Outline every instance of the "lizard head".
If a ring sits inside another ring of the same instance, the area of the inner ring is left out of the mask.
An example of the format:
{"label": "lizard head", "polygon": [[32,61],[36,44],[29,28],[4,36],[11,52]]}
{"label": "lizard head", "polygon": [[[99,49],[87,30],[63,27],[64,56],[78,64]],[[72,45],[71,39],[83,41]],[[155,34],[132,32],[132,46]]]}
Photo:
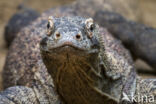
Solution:
{"label": "lizard head", "polygon": [[65,17],[59,18],[49,17],[47,25],[47,31],[46,35],[42,40],[40,46],[41,44],[41,51],[48,52],[53,54],[54,53],[59,55],[68,54],[74,54],[79,56],[84,55],[95,54],[99,52],[99,44],[98,40],[96,36],[98,33],[98,25],[94,23],[93,19],[92,18],[86,19],[79,17]]}
{"label": "lizard head", "polygon": [[70,62],[77,60],[87,60],[84,62],[95,63],[94,60],[96,61],[97,60],[100,48],[99,42],[97,37],[98,31],[99,33],[98,25],[94,23],[93,19],[89,18],[90,19],[86,19],[79,17],[63,17],[59,18],[49,17],[47,24],[47,32],[45,36],[41,41],[40,44],[41,54],[43,58],[44,62],[45,61],[55,62],[55,65],[59,63],[60,64],[65,63],[63,62],[71,60]]}

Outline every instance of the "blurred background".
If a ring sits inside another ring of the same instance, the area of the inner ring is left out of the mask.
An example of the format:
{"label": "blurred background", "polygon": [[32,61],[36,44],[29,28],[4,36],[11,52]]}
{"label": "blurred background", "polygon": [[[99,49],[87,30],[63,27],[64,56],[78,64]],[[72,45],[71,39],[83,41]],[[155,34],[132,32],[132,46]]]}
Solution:
{"label": "blurred background", "polygon": [[[32,8],[40,12],[40,13],[50,8],[67,4],[71,3],[75,0],[24,0],[0,0],[0,76],[1,76],[3,67],[5,60],[6,55],[7,53],[7,49],[5,45],[5,42],[3,36],[4,28],[6,24],[10,18],[16,11],[19,4],[23,3],[27,6]],[[120,2],[123,2],[123,4],[127,9],[130,13],[129,15],[125,15],[126,18],[132,20],[137,21],[137,22],[145,24],[149,26],[154,27],[156,28],[156,6],[156,0],[118,0],[120,1],[119,4],[120,6]],[[139,61],[137,61],[136,64],[137,67],[145,67],[148,69],[150,69],[151,68],[147,65]],[[128,5],[132,5],[130,7],[130,9]],[[0,79],[0,84],[1,85],[1,78]],[[3,88],[0,85],[0,88],[0,89]],[[147,76],[142,75],[142,76],[147,77]]]}

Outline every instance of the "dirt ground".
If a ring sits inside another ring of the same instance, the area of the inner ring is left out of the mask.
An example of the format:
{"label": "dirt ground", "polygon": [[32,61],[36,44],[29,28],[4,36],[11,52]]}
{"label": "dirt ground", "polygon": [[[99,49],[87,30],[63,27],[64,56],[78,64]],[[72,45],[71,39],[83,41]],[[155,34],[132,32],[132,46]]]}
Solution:
{"label": "dirt ground", "polygon": [[[26,5],[31,7],[41,12],[47,9],[52,7],[61,5],[70,3],[71,1],[75,1],[73,0],[26,0],[0,0],[0,75],[1,77],[3,67],[5,60],[5,59],[7,52],[7,48],[5,47],[5,43],[3,37],[3,33],[5,25],[9,19],[16,11],[16,9],[17,5],[18,5],[24,1]],[[156,10],[155,6],[156,4],[156,0],[139,0],[139,9],[138,22],[144,23],[151,26],[156,27],[156,19],[155,21],[156,15]],[[137,67],[139,67],[140,63],[140,61],[137,62]],[[149,70],[149,67],[147,65],[143,64],[144,66],[142,67],[147,67]],[[0,77],[0,84],[2,79]],[[148,76],[142,75],[146,77]],[[2,88],[0,85],[0,89]]]}

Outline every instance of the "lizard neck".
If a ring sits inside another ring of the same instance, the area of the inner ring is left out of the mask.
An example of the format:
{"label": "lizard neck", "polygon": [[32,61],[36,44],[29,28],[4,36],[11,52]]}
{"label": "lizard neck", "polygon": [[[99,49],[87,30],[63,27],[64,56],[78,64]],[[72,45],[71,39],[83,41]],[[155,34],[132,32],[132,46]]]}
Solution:
{"label": "lizard neck", "polygon": [[[63,100],[69,104],[94,104],[98,103],[99,104],[103,104],[103,102],[107,102],[107,101],[111,102],[116,102],[109,95],[105,93],[101,90],[103,86],[103,76],[101,76],[101,74],[99,70],[99,64],[98,60],[96,59],[98,61],[94,61],[94,63],[87,63],[87,61],[85,60],[79,60],[78,58],[74,60],[72,59],[74,58],[69,58],[71,59],[58,61],[57,60],[51,59],[48,60],[48,62],[45,62],[49,72],[53,78],[55,86],[57,90],[57,91]],[[113,103],[111,104],[115,104],[117,103]],[[57,61],[57,63],[54,62],[56,62]],[[53,61],[54,63],[52,63]],[[96,65],[98,66],[95,66]]]}

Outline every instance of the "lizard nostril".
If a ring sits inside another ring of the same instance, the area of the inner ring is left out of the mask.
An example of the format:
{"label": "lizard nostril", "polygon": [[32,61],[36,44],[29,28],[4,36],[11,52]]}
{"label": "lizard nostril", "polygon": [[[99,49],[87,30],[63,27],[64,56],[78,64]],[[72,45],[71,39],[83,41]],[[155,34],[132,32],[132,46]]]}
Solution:
{"label": "lizard nostril", "polygon": [[80,40],[81,39],[81,35],[79,34],[77,34],[76,37],[77,40]]}
{"label": "lizard nostril", "polygon": [[61,34],[56,34],[56,38],[57,36],[59,39],[60,35]]}

